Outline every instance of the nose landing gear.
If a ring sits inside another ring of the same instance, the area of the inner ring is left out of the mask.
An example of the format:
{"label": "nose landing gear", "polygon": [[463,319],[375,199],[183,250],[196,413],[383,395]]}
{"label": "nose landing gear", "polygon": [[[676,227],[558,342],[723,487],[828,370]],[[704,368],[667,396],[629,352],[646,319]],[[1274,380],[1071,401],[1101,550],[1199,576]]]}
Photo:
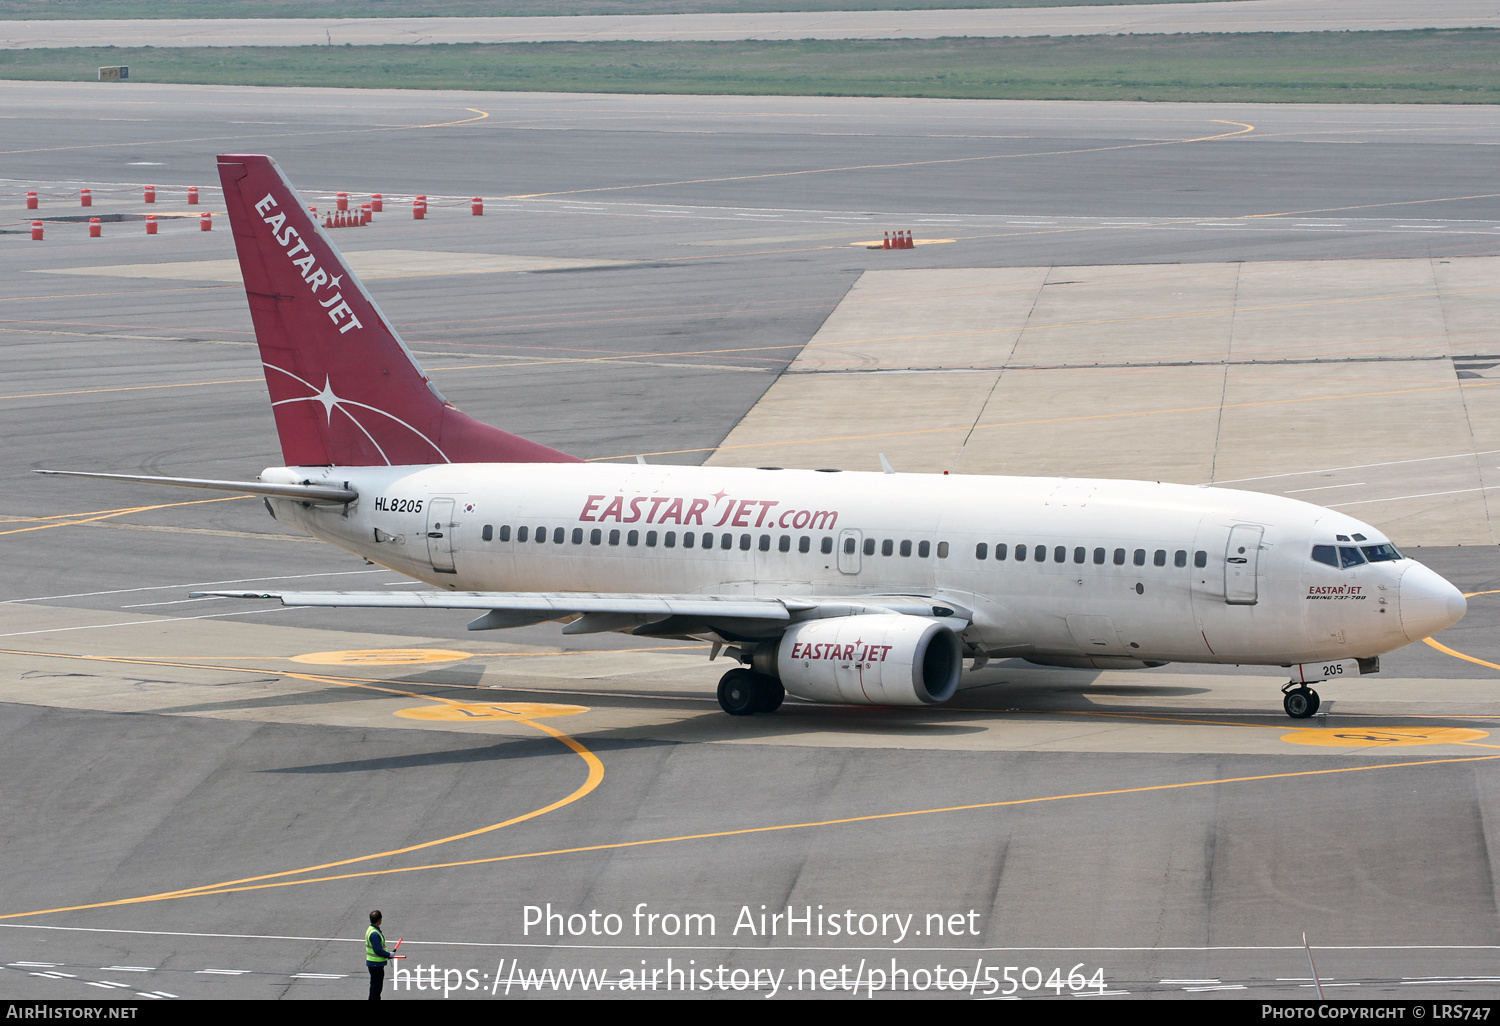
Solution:
{"label": "nose landing gear", "polygon": [[1297,681],[1292,681],[1283,687],[1284,701],[1284,709],[1288,716],[1299,719],[1311,717],[1317,713],[1320,705],[1320,698],[1316,691]]}
{"label": "nose landing gear", "polygon": [[774,712],[780,707],[786,692],[778,679],[743,668],[729,670],[721,679],[718,686],[718,699],[722,709],[728,714],[739,716]]}

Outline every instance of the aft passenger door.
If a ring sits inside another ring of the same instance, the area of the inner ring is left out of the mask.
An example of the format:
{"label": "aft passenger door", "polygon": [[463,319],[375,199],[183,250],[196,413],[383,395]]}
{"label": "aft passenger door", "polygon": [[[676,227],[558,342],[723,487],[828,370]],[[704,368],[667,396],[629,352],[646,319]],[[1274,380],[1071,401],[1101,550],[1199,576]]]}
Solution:
{"label": "aft passenger door", "polygon": [[455,500],[448,498],[432,499],[428,507],[426,534],[429,559],[434,570],[440,573],[456,573],[454,558],[454,516]]}
{"label": "aft passenger door", "polygon": [[1232,605],[1255,605],[1258,600],[1258,587],[1257,582],[1259,551],[1265,528],[1259,525],[1238,524],[1231,527],[1225,553],[1224,582],[1226,603]]}

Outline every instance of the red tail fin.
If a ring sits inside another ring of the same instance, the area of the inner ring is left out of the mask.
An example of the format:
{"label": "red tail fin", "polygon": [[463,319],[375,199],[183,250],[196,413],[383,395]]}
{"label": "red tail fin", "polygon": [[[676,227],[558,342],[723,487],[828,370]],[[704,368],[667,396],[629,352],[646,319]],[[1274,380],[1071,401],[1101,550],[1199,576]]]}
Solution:
{"label": "red tail fin", "polygon": [[284,456],[287,466],[345,465],[354,466],[490,462],[576,462],[576,458],[473,420],[449,404],[433,385],[270,157],[258,155],[219,156],[219,171]]}

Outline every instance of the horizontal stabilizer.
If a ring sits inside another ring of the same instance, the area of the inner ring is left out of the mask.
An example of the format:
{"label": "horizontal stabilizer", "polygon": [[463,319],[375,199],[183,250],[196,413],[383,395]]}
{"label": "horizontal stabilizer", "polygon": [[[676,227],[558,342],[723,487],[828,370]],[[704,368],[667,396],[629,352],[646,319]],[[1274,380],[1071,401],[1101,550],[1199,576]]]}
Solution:
{"label": "horizontal stabilizer", "polygon": [[214,490],[274,497],[291,498],[314,504],[340,505],[354,502],[358,497],[358,492],[352,488],[306,484],[288,484],[199,479],[68,471],[36,470],[38,474],[91,478]]}

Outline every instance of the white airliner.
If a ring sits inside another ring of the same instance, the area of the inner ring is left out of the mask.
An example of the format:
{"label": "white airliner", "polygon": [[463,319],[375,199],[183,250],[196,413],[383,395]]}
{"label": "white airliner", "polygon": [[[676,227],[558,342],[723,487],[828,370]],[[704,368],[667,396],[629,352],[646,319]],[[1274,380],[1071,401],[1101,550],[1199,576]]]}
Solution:
{"label": "white airliner", "polygon": [[220,156],[219,170],[285,461],[250,482],[82,474],[257,494],[277,520],[438,589],[400,592],[208,592],[200,594],[281,600],[285,605],[464,609],[474,631],[564,620],[563,634],[616,631],[651,637],[705,640],[740,663],[719,681],[718,700],[734,716],[775,711],[787,693],[812,701],[893,706],[935,705],[954,697],[967,659],[975,670],[997,656],[1068,667],[1133,668],[1176,662],[1290,667],[1283,708],[1294,718],[1312,716],[1320,702],[1308,682],[1377,670],[1379,655],[1437,633],[1465,615],[1466,599],[1440,575],[1401,554],[1380,531],[1345,514],[1291,499],[1228,489],[1132,481],[592,464],[470,419],[444,400],[269,156]]}

